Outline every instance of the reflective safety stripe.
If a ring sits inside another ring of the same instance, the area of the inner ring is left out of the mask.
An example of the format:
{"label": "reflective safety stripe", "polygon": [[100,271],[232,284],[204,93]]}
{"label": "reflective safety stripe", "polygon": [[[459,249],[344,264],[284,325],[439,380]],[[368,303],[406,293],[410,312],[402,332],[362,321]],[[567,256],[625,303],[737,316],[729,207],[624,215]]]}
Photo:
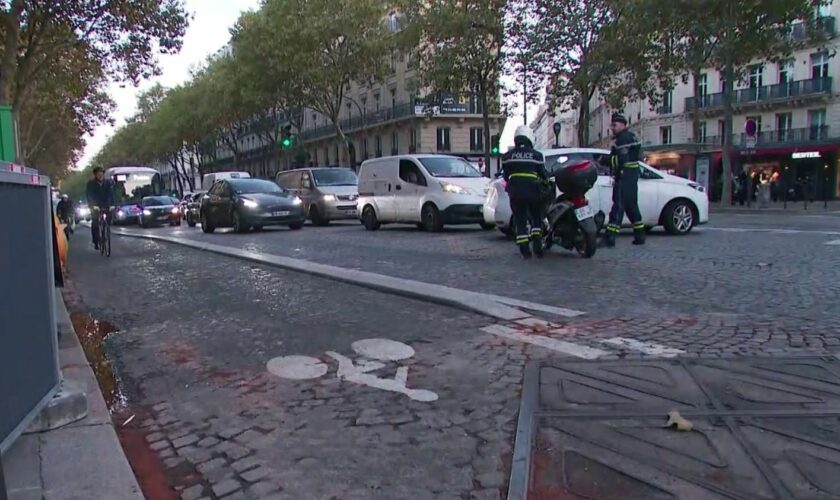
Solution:
{"label": "reflective safety stripe", "polygon": [[620,227],[616,225],[608,225],[607,227],[607,231],[617,233],[620,231]]}
{"label": "reflective safety stripe", "polygon": [[539,178],[540,177],[536,174],[530,173],[525,173],[519,172],[521,173],[514,173],[509,176],[511,178],[525,178],[538,180]]}
{"label": "reflective safety stripe", "polygon": [[617,156],[611,156],[610,160],[611,164],[612,167],[616,167],[618,162]]}
{"label": "reflective safety stripe", "polygon": [[633,227],[636,229],[641,229],[645,228],[645,224],[643,223],[638,223],[633,225]]}
{"label": "reflective safety stripe", "polygon": [[517,244],[529,243],[529,237],[527,236],[517,236],[516,241]]}
{"label": "reflective safety stripe", "polygon": [[638,168],[639,166],[639,162],[628,162],[623,166],[626,168]]}

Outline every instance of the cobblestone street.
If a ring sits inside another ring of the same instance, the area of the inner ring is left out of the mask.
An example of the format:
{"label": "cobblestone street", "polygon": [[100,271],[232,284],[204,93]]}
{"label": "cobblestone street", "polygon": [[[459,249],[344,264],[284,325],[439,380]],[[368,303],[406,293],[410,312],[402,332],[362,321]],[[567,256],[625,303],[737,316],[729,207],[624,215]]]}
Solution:
{"label": "cobblestone street", "polygon": [[586,313],[578,316],[539,313],[520,321],[506,321],[168,243],[114,236],[114,255],[106,261],[88,247],[85,234],[71,241],[69,307],[117,326],[105,345],[120,375],[127,402],[114,422],[138,415],[123,431],[141,433],[168,484],[183,498],[394,499],[499,499],[507,494],[525,364],[576,359],[611,360],[827,355],[840,352],[840,279],[837,260],[840,218],[835,215],[758,217],[728,214],[682,238],[653,233],[642,250],[622,237],[616,250],[601,249],[591,261],[558,251],[541,262],[521,262],[513,246],[494,232],[466,229],[430,234],[396,226],[371,234],[356,224],[248,234],[203,234],[197,229],[150,229],[147,233],[166,235],[497,295]]}

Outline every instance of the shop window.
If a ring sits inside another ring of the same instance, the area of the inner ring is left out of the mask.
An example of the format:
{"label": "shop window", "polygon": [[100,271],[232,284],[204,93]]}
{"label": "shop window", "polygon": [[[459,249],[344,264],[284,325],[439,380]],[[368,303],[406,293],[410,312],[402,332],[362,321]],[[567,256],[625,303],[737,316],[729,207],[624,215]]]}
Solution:
{"label": "shop window", "polygon": [[664,145],[671,144],[671,126],[664,126],[660,128],[660,143]]}

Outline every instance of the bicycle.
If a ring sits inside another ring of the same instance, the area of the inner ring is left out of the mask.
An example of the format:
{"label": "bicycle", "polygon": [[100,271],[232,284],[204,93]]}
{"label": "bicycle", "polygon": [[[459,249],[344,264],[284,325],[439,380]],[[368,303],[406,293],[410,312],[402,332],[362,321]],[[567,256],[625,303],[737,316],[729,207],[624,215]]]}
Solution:
{"label": "bicycle", "polygon": [[98,209],[98,218],[99,222],[98,227],[99,231],[98,235],[98,239],[100,254],[109,258],[111,254],[111,233],[109,212]]}

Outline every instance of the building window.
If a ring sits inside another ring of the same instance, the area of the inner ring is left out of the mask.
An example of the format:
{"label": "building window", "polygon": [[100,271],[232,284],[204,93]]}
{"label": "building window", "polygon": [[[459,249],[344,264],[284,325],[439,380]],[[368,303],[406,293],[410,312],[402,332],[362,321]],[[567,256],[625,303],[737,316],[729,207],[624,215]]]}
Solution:
{"label": "building window", "polygon": [[659,114],[668,114],[672,113],[673,92],[674,91],[670,90],[664,94],[663,97],[662,105],[659,110]]}
{"label": "building window", "polygon": [[661,144],[665,145],[666,144],[671,144],[671,126],[664,126],[660,128],[660,134]]}
{"label": "building window", "polygon": [[316,127],[318,122],[317,117],[318,119],[318,117],[317,113],[312,113],[312,123],[313,127]]}
{"label": "building window", "polygon": [[396,89],[392,89],[390,90],[391,104],[391,109],[395,109],[397,105],[396,102]]}
{"label": "building window", "polygon": [[763,79],[764,65],[753,65],[748,68],[749,73],[748,83],[749,81],[749,88],[758,88],[763,86]]}
{"label": "building window", "polygon": [[792,126],[792,113],[780,113],[776,115],[777,141],[787,141],[791,140],[790,133]]}
{"label": "building window", "polygon": [[810,132],[810,140],[821,140],[827,138],[827,129],[826,110],[824,109],[808,110],[808,120]]}
{"label": "building window", "polygon": [[416,128],[412,128],[410,131],[410,140],[409,153],[417,153],[418,136],[418,132]]}
{"label": "building window", "polygon": [[828,71],[828,56],[825,52],[822,52],[811,55],[811,78],[814,79],[826,78],[829,76]]}
{"label": "building window", "polygon": [[380,97],[380,96],[378,93],[374,94],[375,110],[376,113],[379,113],[381,108]]}
{"label": "building window", "polygon": [[708,81],[707,74],[700,74],[698,77],[698,88],[700,96],[704,96],[708,95]]}
{"label": "building window", "polygon": [[726,81],[723,72],[720,72],[720,92],[724,92],[725,87],[726,85]]}
{"label": "building window", "polygon": [[394,155],[400,154],[398,152],[399,148],[398,137],[398,132],[393,130],[392,135],[392,147],[391,154]]}
{"label": "building window", "polygon": [[368,159],[369,157],[369,152],[368,141],[367,137],[364,137],[362,142],[363,154],[363,159]]}
{"label": "building window", "polygon": [[341,164],[339,148],[339,144],[336,144],[334,148],[335,161],[335,165],[338,166]]}
{"label": "building window", "polygon": [[483,133],[484,129],[481,127],[474,127],[470,129],[470,151],[484,151],[483,137]]}
{"label": "building window", "polygon": [[698,130],[698,134],[697,135],[700,143],[705,143],[707,138],[707,125],[705,121],[701,121],[699,124]]}
{"label": "building window", "polygon": [[725,137],[727,133],[726,130],[726,124],[724,120],[718,120],[718,134],[719,140],[722,145],[725,140]]}
{"label": "building window", "polygon": [[437,151],[451,151],[450,133],[451,131],[449,127],[437,127]]}
{"label": "building window", "polygon": [[756,136],[760,136],[762,128],[762,117],[760,116],[748,116],[747,115],[746,120],[753,120],[756,124]]}
{"label": "building window", "polygon": [[382,157],[382,139],[380,135],[377,135],[375,139],[375,151],[376,157]]}
{"label": "building window", "polygon": [[794,59],[787,59],[789,60],[782,61],[778,63],[778,84],[786,84],[792,82],[794,79]]}

